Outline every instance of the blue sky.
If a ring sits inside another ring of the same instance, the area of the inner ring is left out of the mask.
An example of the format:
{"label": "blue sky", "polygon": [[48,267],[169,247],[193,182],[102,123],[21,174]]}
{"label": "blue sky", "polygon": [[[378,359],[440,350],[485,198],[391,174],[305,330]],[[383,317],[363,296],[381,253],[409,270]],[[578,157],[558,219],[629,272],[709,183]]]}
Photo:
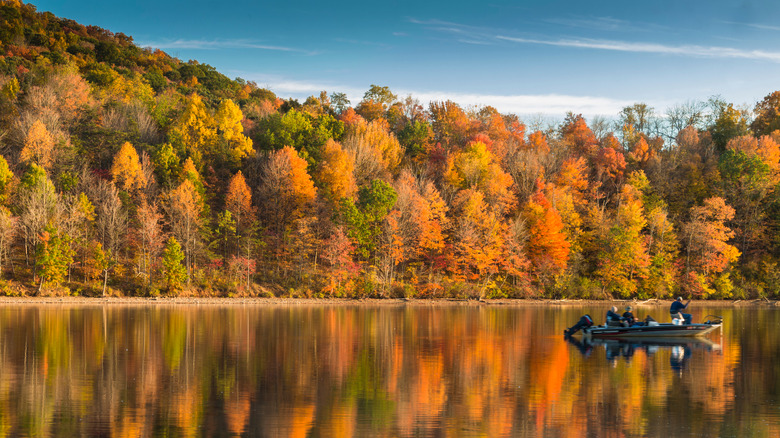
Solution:
{"label": "blue sky", "polygon": [[780,1],[694,1],[678,0],[577,2],[573,1],[386,1],[373,3],[364,1],[235,1],[231,2],[144,0],[113,2],[90,0],[33,0],[38,10],[131,35],[139,45],[157,47],[185,61],[191,59],[209,64],[230,77],[241,77],[273,90],[278,96],[304,99],[322,90],[346,92],[355,105],[372,83],[388,87],[401,97],[410,94],[424,102],[449,98],[463,105],[492,105],[501,111],[527,115],[543,113],[559,116],[567,111],[612,117],[624,106],[643,101],[662,113],[668,106],[719,95],[731,103],[750,106],[780,86]]}

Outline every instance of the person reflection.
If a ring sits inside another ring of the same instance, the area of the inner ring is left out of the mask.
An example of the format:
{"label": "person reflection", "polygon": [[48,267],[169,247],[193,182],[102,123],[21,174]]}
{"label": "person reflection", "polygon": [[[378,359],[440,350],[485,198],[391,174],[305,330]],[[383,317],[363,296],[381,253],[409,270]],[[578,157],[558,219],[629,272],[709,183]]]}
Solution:
{"label": "person reflection", "polygon": [[670,357],[670,363],[672,370],[676,372],[681,375],[684,368],[686,368],[688,360],[692,355],[692,348],[688,345],[675,345],[672,349]]}

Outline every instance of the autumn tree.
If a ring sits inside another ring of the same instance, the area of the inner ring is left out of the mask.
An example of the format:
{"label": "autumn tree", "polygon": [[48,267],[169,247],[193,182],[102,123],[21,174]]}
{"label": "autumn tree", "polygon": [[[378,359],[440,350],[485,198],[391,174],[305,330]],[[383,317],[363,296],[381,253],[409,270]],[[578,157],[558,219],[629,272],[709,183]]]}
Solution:
{"label": "autumn tree", "polygon": [[344,281],[348,279],[356,270],[356,266],[352,259],[354,248],[350,240],[344,231],[343,227],[339,226],[333,232],[323,243],[323,250],[322,255],[323,259],[330,267],[331,272],[328,277],[331,283],[326,290],[331,291],[338,291]]}
{"label": "autumn tree", "polygon": [[722,151],[726,146],[729,140],[733,138],[748,134],[747,115],[742,111],[734,107],[733,104],[717,100],[712,103],[714,109],[713,122],[709,128],[714,144]]}
{"label": "autumn tree", "polygon": [[454,245],[455,259],[461,275],[470,280],[483,279],[487,281],[491,275],[498,272],[506,233],[500,216],[493,212],[484,200],[484,195],[480,192],[472,190],[465,190],[459,193],[455,203],[458,207],[457,220],[454,231]]}
{"label": "autumn tree", "polygon": [[70,244],[68,236],[61,233],[52,225],[48,224],[41,233],[38,244],[36,248],[36,259],[38,267],[38,274],[39,280],[38,293],[40,293],[45,283],[50,283],[55,285],[63,281],[67,274],[68,267],[72,262],[73,253]]}
{"label": "autumn tree", "polygon": [[4,266],[10,262],[10,253],[18,228],[18,217],[13,216],[10,210],[4,206],[0,206],[0,275],[2,274]]}
{"label": "autumn tree", "polygon": [[162,228],[162,223],[163,217],[156,202],[149,203],[144,199],[139,206],[136,214],[137,220],[137,227],[135,231],[137,235],[138,249],[137,253],[138,261],[138,270],[139,274],[146,278],[149,285],[153,285],[153,275],[158,258],[164,244],[164,236]]}
{"label": "autumn tree", "polygon": [[55,159],[55,140],[49,132],[44,124],[37,119],[28,130],[20,155],[20,161],[27,163],[34,163],[47,170],[51,169]]}
{"label": "autumn tree", "polygon": [[363,99],[355,109],[357,113],[364,117],[367,121],[372,121],[383,116],[390,106],[397,100],[397,96],[390,91],[389,87],[385,86],[380,86],[372,84],[368,91],[364,95]]}
{"label": "autumn tree", "polygon": [[634,296],[637,292],[639,282],[647,277],[650,263],[643,237],[641,233],[646,224],[641,194],[636,188],[629,184],[625,184],[621,189],[619,204],[614,223],[604,236],[600,236],[598,259],[598,265],[595,274],[602,282],[605,291],[617,292],[623,298]]}
{"label": "autumn tree", "polygon": [[104,284],[107,284],[110,271],[118,264],[121,255],[127,255],[126,236],[128,221],[127,213],[123,207],[118,190],[112,181],[99,181],[97,186],[96,213],[96,223],[98,235],[106,256],[102,269],[104,278]]}
{"label": "autumn tree", "polygon": [[254,214],[254,209],[252,204],[251,191],[242,172],[238,171],[229,181],[225,201],[225,209],[231,212],[237,223],[240,229],[245,229],[252,222]]}
{"label": "autumn tree", "polygon": [[307,171],[307,163],[290,147],[286,147],[271,154],[262,168],[261,173],[260,198],[263,205],[262,213],[265,218],[269,228],[276,236],[281,237],[292,223],[292,221],[305,215],[311,206],[316,196],[316,189]]}
{"label": "autumn tree", "polygon": [[204,155],[208,153],[216,141],[217,134],[214,125],[214,121],[212,116],[199,95],[194,93],[187,98],[185,107],[172,129],[170,136],[174,145],[180,151],[180,155],[190,156],[198,167],[202,166]]}
{"label": "autumn tree", "polygon": [[713,280],[715,276],[724,272],[730,264],[736,262],[740,255],[736,247],[732,246],[728,242],[735,234],[725,223],[733,218],[735,213],[733,208],[726,204],[723,198],[713,197],[705,200],[703,205],[692,207],[690,214],[690,220],[682,225],[682,235],[685,245],[685,285],[692,293],[707,294],[711,292],[708,286]]}
{"label": "autumn tree", "polygon": [[187,280],[190,281],[197,254],[200,252],[202,244],[201,235],[202,218],[201,213],[201,197],[191,179],[184,179],[183,183],[167,192],[165,207],[169,219],[172,231],[178,246],[180,240],[184,253],[184,265],[186,269]]}
{"label": "autumn tree", "polygon": [[448,100],[444,102],[431,102],[429,106],[429,112],[431,116],[431,124],[435,133],[435,140],[449,147],[463,146],[471,135],[471,132],[473,128],[472,123],[468,116],[461,108],[458,104]]}
{"label": "autumn tree", "polygon": [[26,260],[29,265],[30,249],[34,250],[38,245],[40,236],[48,223],[54,222],[58,211],[59,198],[51,181],[43,168],[32,163],[20,182],[20,196],[18,202],[20,209],[20,222],[24,235]]}
{"label": "autumn tree", "polygon": [[449,227],[449,221],[446,215],[448,208],[435,186],[431,181],[416,178],[410,171],[403,171],[393,186],[397,194],[397,201],[394,207],[398,212],[391,234],[397,241],[396,247],[400,250],[399,259],[405,261],[421,261],[428,264],[429,280],[432,276],[435,257],[442,252],[445,246],[446,232]]}
{"label": "autumn tree", "polygon": [[670,295],[676,286],[679,274],[677,260],[679,252],[679,245],[678,234],[664,206],[658,205],[646,212],[648,235],[648,251],[650,258],[649,275],[645,282],[647,291],[659,299]]}
{"label": "autumn tree", "polygon": [[144,187],[145,179],[142,170],[140,160],[135,148],[129,142],[125,142],[121,147],[115,156],[111,168],[111,174],[115,182],[121,189],[130,193],[134,193],[140,190]]}
{"label": "autumn tree", "polygon": [[244,135],[244,129],[242,124],[243,116],[241,109],[231,99],[226,99],[222,101],[217,109],[214,117],[216,125],[216,131],[220,145],[216,153],[229,155],[232,163],[238,163],[243,159],[255,153],[252,140]]}
{"label": "autumn tree", "polygon": [[337,203],[342,198],[353,198],[357,189],[354,174],[354,165],[349,155],[342,147],[339,143],[331,139],[327,141],[323,148],[322,159],[318,166],[315,176],[324,197],[328,199],[333,203]]}
{"label": "autumn tree", "polygon": [[594,155],[598,149],[598,140],[590,129],[582,116],[568,113],[561,130],[561,134],[564,141],[569,144],[575,154],[581,156],[589,157]]}
{"label": "autumn tree", "polygon": [[9,166],[4,156],[0,155],[0,205],[5,205],[8,201],[13,189],[13,183],[14,175]]}
{"label": "autumn tree", "polygon": [[758,136],[765,135],[769,135],[780,128],[780,91],[774,91],[763,98],[763,100],[757,103],[753,111],[756,116],[754,120],[751,124],[752,131]]}
{"label": "autumn tree", "polygon": [[586,213],[586,207],[588,203],[587,194],[589,187],[587,162],[583,156],[576,159],[570,158],[564,161],[555,179],[553,184],[548,184],[546,191],[547,196],[551,201],[554,207],[559,213],[564,224],[564,228],[567,238],[571,245],[570,249],[573,256],[583,250],[583,219]]}
{"label": "autumn tree", "polygon": [[[746,153],[739,150],[727,150],[721,157],[719,167],[723,180],[723,188],[727,200],[738,213],[734,220],[737,225],[738,238],[740,247],[743,254],[748,255],[755,246],[760,248],[766,239],[764,223],[766,216],[766,211],[770,204],[767,199],[774,189],[778,181],[778,176],[756,152]],[[733,139],[729,144],[735,147]]]}
{"label": "autumn tree", "polygon": [[172,235],[168,240],[162,255],[162,277],[169,292],[173,292],[179,288],[188,277],[187,269],[181,264],[185,257],[181,247],[175,238]]}
{"label": "autumn tree", "polygon": [[564,232],[564,225],[559,214],[554,208],[543,192],[541,184],[539,184],[536,193],[529,199],[523,210],[523,216],[526,221],[528,232],[528,241],[526,245],[526,250],[534,272],[539,280],[544,283],[552,277],[561,273],[566,267],[569,259],[570,245]]}
{"label": "autumn tree", "polygon": [[369,122],[361,119],[356,123],[347,127],[342,143],[344,151],[349,155],[354,167],[354,177],[358,185],[364,185],[377,178],[385,178],[395,171],[401,161],[403,150],[395,136],[390,132],[386,121],[380,119]]}
{"label": "autumn tree", "polygon": [[469,144],[464,151],[453,154],[448,162],[447,170],[445,177],[449,183],[458,188],[477,190],[483,193],[486,202],[500,214],[509,213],[517,204],[512,188],[513,181],[511,177],[501,169],[493,154],[488,151],[486,145],[481,142],[474,142]]}

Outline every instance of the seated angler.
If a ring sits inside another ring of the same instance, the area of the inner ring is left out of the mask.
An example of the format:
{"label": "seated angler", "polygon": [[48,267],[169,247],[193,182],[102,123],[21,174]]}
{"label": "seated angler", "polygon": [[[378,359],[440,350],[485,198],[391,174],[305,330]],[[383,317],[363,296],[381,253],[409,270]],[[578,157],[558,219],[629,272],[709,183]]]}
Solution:
{"label": "seated angler", "polygon": [[623,320],[630,326],[637,325],[641,325],[636,319],[632,312],[632,308],[631,306],[627,306],[625,311],[622,316]]}
{"label": "seated angler", "polygon": [[617,307],[613,306],[607,311],[606,316],[606,326],[619,326],[623,325],[623,318],[617,314]]}

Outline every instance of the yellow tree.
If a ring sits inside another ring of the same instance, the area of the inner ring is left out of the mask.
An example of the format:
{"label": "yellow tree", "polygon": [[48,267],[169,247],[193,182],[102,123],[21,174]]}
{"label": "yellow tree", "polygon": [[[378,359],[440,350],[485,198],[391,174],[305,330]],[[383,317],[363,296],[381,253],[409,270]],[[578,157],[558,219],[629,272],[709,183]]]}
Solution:
{"label": "yellow tree", "polygon": [[486,202],[500,214],[509,213],[517,204],[512,188],[513,181],[510,175],[503,171],[497,162],[494,156],[483,142],[471,142],[464,151],[453,154],[448,161],[445,177],[448,182],[457,188],[477,190],[483,193]]}
{"label": "yellow tree", "polygon": [[30,127],[25,138],[24,145],[21,151],[20,160],[25,163],[35,163],[49,171],[54,161],[54,139],[45,126],[40,120],[36,120]]}
{"label": "yellow tree", "polygon": [[180,185],[168,192],[165,206],[167,211],[173,233],[181,243],[184,254],[185,265],[188,279],[190,279],[197,254],[201,246],[201,238],[200,234],[201,224],[201,197],[192,181],[189,179],[185,179]]}
{"label": "yellow tree", "polygon": [[483,193],[472,190],[464,190],[459,193],[455,203],[458,207],[459,212],[455,232],[454,251],[459,270],[467,279],[475,280],[485,277],[486,282],[492,274],[497,273],[499,269],[506,232],[505,227],[499,216],[493,213],[485,201]]}
{"label": "yellow tree", "polygon": [[626,184],[621,188],[619,205],[614,224],[600,240],[598,256],[598,266],[594,274],[601,279],[604,290],[617,293],[624,298],[635,295],[638,289],[637,284],[638,280],[647,278],[650,261],[649,255],[641,233],[646,224],[640,192],[630,184]]}
{"label": "yellow tree", "polygon": [[217,134],[213,118],[206,107],[201,98],[197,94],[193,93],[187,99],[185,108],[174,125],[170,135],[173,142],[180,150],[184,150],[193,160],[198,168],[202,165],[203,156],[209,151],[216,140]]}
{"label": "yellow tree", "polygon": [[324,146],[322,152],[322,158],[316,171],[315,175],[324,196],[332,202],[337,204],[341,198],[353,198],[357,189],[354,176],[354,165],[349,156],[338,142],[329,139]]}
{"label": "yellow tree", "polygon": [[14,175],[9,166],[5,158],[0,154],[0,205],[5,205],[8,201],[12,191],[13,185]]}
{"label": "yellow tree", "polygon": [[355,122],[347,125],[343,141],[343,148],[349,154],[354,165],[355,178],[358,184],[362,185],[378,178],[386,177],[395,170],[400,163],[403,153],[403,149],[394,134],[390,132],[387,122],[383,119],[378,119],[368,122],[359,117]]}
{"label": "yellow tree", "polygon": [[242,121],[244,117],[239,107],[231,99],[225,99],[220,104],[216,112],[215,117],[217,132],[224,146],[234,162],[238,162],[242,159],[255,153],[251,139],[244,135]]}
{"label": "yellow tree", "polygon": [[113,162],[111,169],[111,173],[114,180],[117,185],[124,190],[131,193],[143,189],[145,181],[141,166],[140,160],[135,148],[129,142],[125,142],[115,156]]}

